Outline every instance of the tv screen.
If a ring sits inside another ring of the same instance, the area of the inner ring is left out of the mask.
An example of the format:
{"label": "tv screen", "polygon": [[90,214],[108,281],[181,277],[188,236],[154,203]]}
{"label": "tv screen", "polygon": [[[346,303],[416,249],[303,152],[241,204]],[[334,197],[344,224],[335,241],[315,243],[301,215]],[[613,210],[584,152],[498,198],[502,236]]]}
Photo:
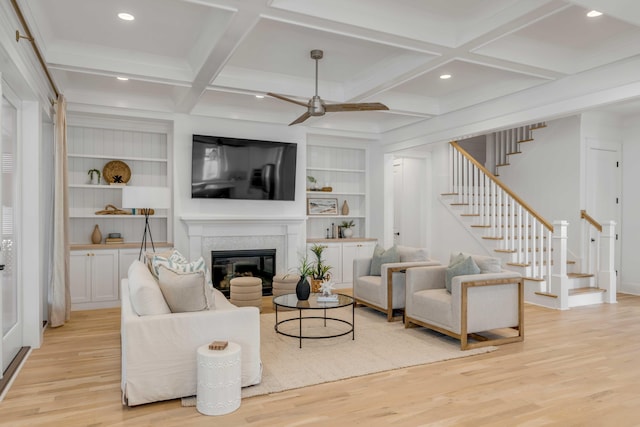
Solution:
{"label": "tv screen", "polygon": [[266,141],[213,136],[193,135],[192,152],[192,198],[214,198],[264,200],[282,200],[293,201],[295,197],[295,187],[297,144],[291,143]]}

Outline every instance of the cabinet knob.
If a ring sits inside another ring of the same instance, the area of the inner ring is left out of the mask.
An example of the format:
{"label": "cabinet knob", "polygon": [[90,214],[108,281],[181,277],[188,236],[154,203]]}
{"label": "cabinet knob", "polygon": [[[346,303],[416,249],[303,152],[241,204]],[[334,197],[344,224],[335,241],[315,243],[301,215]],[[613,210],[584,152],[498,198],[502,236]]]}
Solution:
{"label": "cabinet knob", "polygon": [[362,244],[358,244],[357,247],[362,247],[363,245]]}

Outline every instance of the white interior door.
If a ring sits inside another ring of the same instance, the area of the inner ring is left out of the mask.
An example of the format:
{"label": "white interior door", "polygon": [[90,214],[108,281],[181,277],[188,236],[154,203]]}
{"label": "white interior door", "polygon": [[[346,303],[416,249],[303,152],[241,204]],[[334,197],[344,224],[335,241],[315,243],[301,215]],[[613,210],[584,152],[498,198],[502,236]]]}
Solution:
{"label": "white interior door", "polygon": [[[587,197],[586,204],[588,213],[600,223],[612,220],[616,222],[616,232],[619,237],[621,225],[621,149],[620,143],[590,140],[588,144],[587,155]],[[621,241],[617,238],[615,246],[615,269],[619,272],[620,262]]]}
{"label": "white interior door", "polygon": [[424,177],[425,171],[425,159],[407,157],[395,159],[393,164],[394,192],[394,244],[416,247],[424,247],[426,239],[424,235],[425,224],[424,203],[426,189]]}
{"label": "white interior door", "polygon": [[2,339],[0,351],[2,368],[0,374],[5,371],[22,346],[21,299],[18,285],[16,263],[17,247],[14,223],[14,211],[16,191],[14,168],[17,143],[18,109],[3,95],[0,110],[0,128],[1,132],[0,153],[0,200],[1,204],[0,219],[0,231],[1,235],[0,248],[0,264],[5,266],[0,272],[0,307],[1,311],[0,322],[0,328],[2,332]]}

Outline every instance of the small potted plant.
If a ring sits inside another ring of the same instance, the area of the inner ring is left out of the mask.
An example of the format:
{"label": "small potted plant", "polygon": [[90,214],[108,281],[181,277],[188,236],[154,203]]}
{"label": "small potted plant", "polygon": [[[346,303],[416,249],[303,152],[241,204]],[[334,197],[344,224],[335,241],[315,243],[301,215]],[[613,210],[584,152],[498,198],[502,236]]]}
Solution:
{"label": "small potted plant", "polygon": [[347,238],[351,238],[353,236],[353,232],[352,228],[356,226],[353,220],[347,220],[349,221],[344,221],[339,225],[342,229],[342,233],[343,237]]}
{"label": "small potted plant", "polygon": [[91,169],[87,172],[90,178],[90,183],[94,185],[96,185],[100,184],[101,178],[101,172],[97,169],[93,168],[95,169]]}
{"label": "small potted plant", "polygon": [[326,247],[322,245],[318,244],[314,244],[310,249],[316,258],[313,264],[313,270],[311,284],[311,288],[312,292],[319,292],[322,282],[330,278],[329,272],[332,268],[331,266],[326,264],[322,256],[323,252]]}
{"label": "small potted plant", "polygon": [[315,177],[311,176],[307,176],[307,179],[310,184],[309,185],[309,190],[317,190],[318,186],[317,185],[317,181]]}

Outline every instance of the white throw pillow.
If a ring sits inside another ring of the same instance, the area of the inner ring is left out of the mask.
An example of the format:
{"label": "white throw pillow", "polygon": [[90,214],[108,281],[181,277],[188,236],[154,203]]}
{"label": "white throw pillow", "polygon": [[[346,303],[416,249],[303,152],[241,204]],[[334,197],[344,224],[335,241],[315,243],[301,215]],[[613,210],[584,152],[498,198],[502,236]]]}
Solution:
{"label": "white throw pillow", "polygon": [[194,272],[178,272],[170,269],[163,265],[159,265],[159,278],[158,283],[164,297],[172,313],[201,311],[209,309],[205,280],[204,276],[205,272],[201,270]]}
{"label": "white throw pillow", "polygon": [[398,245],[397,249],[399,257],[399,262],[420,262],[429,260],[427,250],[423,248],[417,248]]}
{"label": "white throw pillow", "polygon": [[169,261],[173,263],[188,263],[188,261],[180,252],[175,249],[171,249],[164,252],[148,252],[144,254],[147,259],[147,264],[149,267],[149,269],[156,279],[158,278],[158,272],[156,264],[156,261]]}
{"label": "white throw pillow", "polygon": [[139,316],[166,314],[172,313],[171,312],[156,281],[145,264],[136,259],[130,266],[128,272],[129,296],[132,307]]}
{"label": "white throw pillow", "polygon": [[202,272],[205,282],[204,284],[207,297],[207,306],[210,308],[215,307],[214,301],[213,286],[210,270],[206,266],[204,259],[201,257],[193,262],[180,262],[172,260],[171,258],[167,259],[160,257],[154,256],[152,262],[154,270],[159,271],[158,269],[163,266],[177,273],[191,273]]}

